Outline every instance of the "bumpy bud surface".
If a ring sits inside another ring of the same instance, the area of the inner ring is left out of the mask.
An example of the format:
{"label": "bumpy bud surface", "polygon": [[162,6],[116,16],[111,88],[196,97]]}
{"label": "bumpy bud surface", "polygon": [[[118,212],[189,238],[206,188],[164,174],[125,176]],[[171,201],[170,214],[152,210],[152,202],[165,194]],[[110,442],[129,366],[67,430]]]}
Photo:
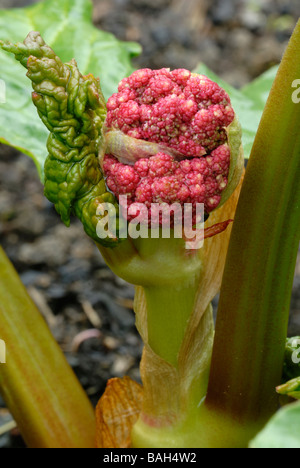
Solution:
{"label": "bumpy bud surface", "polygon": [[[195,205],[202,202],[206,213],[210,213],[220,205],[224,191],[228,186],[229,179],[233,181],[231,194],[235,189],[240,177],[232,177],[238,160],[240,176],[242,167],[240,155],[241,135],[229,97],[225,91],[205,76],[197,75],[182,69],[171,71],[167,69],[157,70],[143,69],[135,72],[128,78],[122,79],[117,92],[108,100],[107,107],[108,111],[105,123],[107,148],[102,163],[108,188],[120,199],[120,195],[127,195],[129,207],[142,202],[148,209],[148,222],[151,222],[151,204],[164,203],[171,204],[175,203]],[[232,124],[235,128],[234,144],[230,141],[229,130]]]}

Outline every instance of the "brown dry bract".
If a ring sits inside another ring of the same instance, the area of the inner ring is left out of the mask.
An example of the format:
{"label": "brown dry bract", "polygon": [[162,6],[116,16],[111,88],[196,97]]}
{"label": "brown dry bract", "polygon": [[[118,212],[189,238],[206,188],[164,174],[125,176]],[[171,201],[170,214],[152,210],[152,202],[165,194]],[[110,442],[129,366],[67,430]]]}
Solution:
{"label": "brown dry bract", "polygon": [[132,380],[128,377],[122,378],[114,378],[109,380],[105,391],[98,403],[96,409],[97,432],[96,433],[96,444],[97,448],[129,448],[131,444],[130,432],[137,419],[141,410],[143,390],[141,385]]}

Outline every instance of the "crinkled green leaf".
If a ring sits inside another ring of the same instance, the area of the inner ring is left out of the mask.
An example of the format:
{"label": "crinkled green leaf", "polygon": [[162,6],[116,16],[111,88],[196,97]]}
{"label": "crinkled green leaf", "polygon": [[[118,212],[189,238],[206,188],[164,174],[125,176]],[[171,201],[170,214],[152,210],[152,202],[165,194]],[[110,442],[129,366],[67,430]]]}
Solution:
{"label": "crinkled green leaf", "polygon": [[276,66],[272,68],[251,83],[240,90],[234,88],[220,78],[207,67],[203,64],[199,64],[195,71],[197,73],[206,75],[211,79],[216,82],[227,91],[231,99],[233,107],[237,114],[243,129],[243,142],[245,157],[249,159],[255,137],[262,114],[264,108],[272,85],[279,67]]}
{"label": "crinkled green leaf", "polygon": [[[13,53],[17,61],[27,68],[27,77],[31,80],[33,88],[32,100],[38,111],[39,116],[50,133],[47,143],[48,155],[44,165],[45,196],[53,203],[63,222],[69,227],[71,212],[75,213],[83,223],[86,233],[97,242],[99,238],[97,232],[98,222],[102,220],[103,216],[99,210],[109,201],[116,204],[115,211],[119,208],[112,194],[107,192],[106,187],[98,161],[98,154],[103,140],[102,129],[106,114],[106,105],[99,81],[91,74],[83,76],[78,69],[77,63],[74,59],[64,64],[51,48],[44,41],[39,32],[31,31],[23,42],[12,43],[8,41],[0,41],[0,46],[9,53]],[[111,247],[115,246],[118,242],[117,233],[102,243]]]}
{"label": "crinkled green leaf", "polygon": [[[132,72],[131,58],[140,53],[140,46],[134,43],[127,43],[119,41],[111,34],[98,30],[92,23],[92,4],[90,0],[46,0],[32,6],[20,9],[0,10],[0,39],[14,42],[23,41],[30,31],[39,31],[47,43],[52,47],[63,62],[67,62],[75,58],[82,74],[92,73],[95,77],[100,77],[102,90],[106,98],[115,92],[119,81]],[[6,82],[6,104],[0,104],[0,142],[15,147],[34,159],[40,175],[42,178],[44,162],[47,156],[46,145],[48,133],[39,118],[31,99],[31,85],[21,65],[16,62],[15,58],[4,51],[0,51],[0,78]]]}
{"label": "crinkled green leaf", "polygon": [[300,448],[300,402],[295,402],[297,403],[290,404],[284,407],[276,413],[265,427],[255,438],[250,444],[250,448]]}

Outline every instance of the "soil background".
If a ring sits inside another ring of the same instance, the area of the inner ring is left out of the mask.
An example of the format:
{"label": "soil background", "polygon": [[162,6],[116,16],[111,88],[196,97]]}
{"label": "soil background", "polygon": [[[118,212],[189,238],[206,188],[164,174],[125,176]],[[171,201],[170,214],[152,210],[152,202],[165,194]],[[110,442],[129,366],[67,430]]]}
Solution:
{"label": "soil background", "polygon": [[[127,375],[139,381],[139,362],[142,350],[142,343],[136,331],[133,309],[134,288],[118,278],[107,268],[93,242],[85,236],[79,222],[74,219],[69,229],[64,227],[52,206],[44,197],[34,164],[30,159],[8,147],[0,144],[0,242],[19,273],[24,284],[40,309],[67,358],[94,405],[103,393],[107,380],[112,377]],[[293,29],[300,14],[300,0],[94,0],[94,23],[97,27],[113,33],[120,39],[140,42],[143,48],[143,54],[134,60],[135,67],[161,68],[165,67],[194,69],[201,60],[223,78],[236,87],[241,87],[275,64],[279,63]],[[300,335],[300,261],[298,261],[294,282],[289,329],[289,336]],[[23,447],[22,440],[16,429],[0,437],[0,448]],[[0,0],[0,8],[25,6],[36,2],[25,0]],[[0,426],[11,417],[0,399]],[[217,297],[213,302],[216,310]]]}

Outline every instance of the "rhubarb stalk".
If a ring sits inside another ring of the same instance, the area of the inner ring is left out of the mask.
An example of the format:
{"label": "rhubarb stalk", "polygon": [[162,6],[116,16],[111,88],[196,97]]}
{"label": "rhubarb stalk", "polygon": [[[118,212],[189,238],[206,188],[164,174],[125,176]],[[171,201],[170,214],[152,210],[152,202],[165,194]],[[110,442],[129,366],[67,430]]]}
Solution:
{"label": "rhubarb stalk", "polygon": [[0,364],[0,392],[15,420],[28,447],[33,448],[93,448],[95,444],[95,421],[94,412],[90,402],[50,331],[46,323],[25,289],[14,268],[0,247],[0,320],[1,326],[0,335],[6,344],[6,364]]}

